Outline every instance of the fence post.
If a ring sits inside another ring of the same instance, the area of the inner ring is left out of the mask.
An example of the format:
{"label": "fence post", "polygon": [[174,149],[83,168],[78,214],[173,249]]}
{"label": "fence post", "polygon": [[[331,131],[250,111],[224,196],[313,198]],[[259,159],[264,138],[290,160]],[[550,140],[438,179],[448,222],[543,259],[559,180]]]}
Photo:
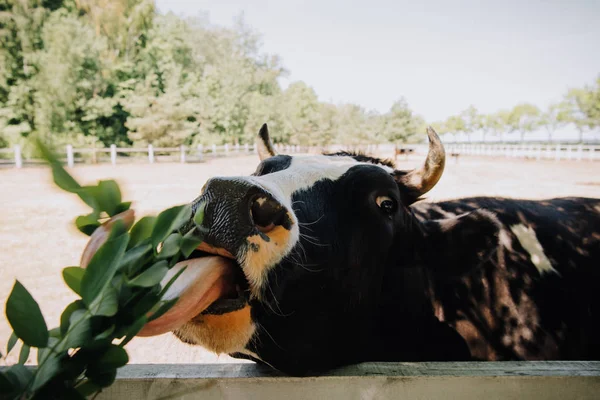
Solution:
{"label": "fence post", "polygon": [[249,152],[249,145],[247,142],[244,147],[245,153],[246,154],[250,153]]}
{"label": "fence post", "polygon": [[20,145],[15,145],[14,149],[14,153],[15,163],[16,168],[22,168],[22,156],[21,149]]}
{"label": "fence post", "polygon": [[73,148],[70,144],[66,146],[67,154],[67,163],[68,167],[73,167],[74,165],[74,161]]}
{"label": "fence post", "polygon": [[200,143],[197,147],[198,157],[199,155],[199,160],[202,161],[203,157],[203,145],[201,144]]}
{"label": "fence post", "polygon": [[577,157],[577,161],[581,161],[582,160],[583,152],[583,145],[581,144],[578,145]]}
{"label": "fence post", "polygon": [[153,146],[154,145],[150,144],[148,146],[148,159],[150,164],[154,163],[154,151]]}
{"label": "fence post", "polygon": [[229,144],[225,144],[224,147],[224,152],[226,156],[228,155],[229,151]]}
{"label": "fence post", "polygon": [[560,160],[561,157],[560,156],[561,145],[559,144],[557,144],[556,147],[555,159],[556,161]]}
{"label": "fence post", "polygon": [[115,144],[111,144],[110,149],[111,163],[112,165],[116,165],[116,160],[117,156],[116,151],[116,146]]}
{"label": "fence post", "polygon": [[214,157],[218,156],[217,155],[217,148],[216,144],[213,144],[212,147],[212,152]]}
{"label": "fence post", "polygon": [[180,147],[180,161],[181,163],[185,163],[186,162],[186,158],[185,147],[186,146],[182,145]]}
{"label": "fence post", "polygon": [[239,143],[236,143],[235,149],[236,153],[239,153],[240,151],[240,147]]}

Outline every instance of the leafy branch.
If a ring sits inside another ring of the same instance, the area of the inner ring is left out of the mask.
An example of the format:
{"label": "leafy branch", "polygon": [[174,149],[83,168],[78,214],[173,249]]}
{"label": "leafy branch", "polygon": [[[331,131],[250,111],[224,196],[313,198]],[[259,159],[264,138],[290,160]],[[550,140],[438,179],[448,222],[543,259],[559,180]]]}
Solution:
{"label": "leafy branch", "polygon": [[[100,391],[114,382],[117,369],[127,364],[129,359],[124,347],[142,328],[146,323],[165,314],[178,299],[160,300],[168,288],[182,274],[183,268],[163,286],[162,282],[169,269],[179,261],[186,258],[202,241],[200,230],[194,229],[184,236],[178,231],[193,218],[190,205],[172,207],[155,216],[146,216],[136,222],[130,202],[123,202],[118,184],[111,180],[98,182],[96,186],[82,186],[68,173],[50,150],[38,141],[37,148],[51,167],[55,184],[64,190],[77,195],[92,209],[91,213],[76,218],[75,224],[80,231],[92,237],[82,255],[80,266],[66,267],[62,272],[65,283],[79,298],[66,306],[61,316],[59,326],[49,330],[37,302],[20,282],[16,281],[6,303],[6,316],[13,330],[7,346],[7,354],[21,343],[18,363],[0,371],[0,392],[9,399],[83,399]],[[32,348],[37,349],[37,367],[24,366]],[[195,224],[200,224],[203,216],[202,210],[193,217]]]}

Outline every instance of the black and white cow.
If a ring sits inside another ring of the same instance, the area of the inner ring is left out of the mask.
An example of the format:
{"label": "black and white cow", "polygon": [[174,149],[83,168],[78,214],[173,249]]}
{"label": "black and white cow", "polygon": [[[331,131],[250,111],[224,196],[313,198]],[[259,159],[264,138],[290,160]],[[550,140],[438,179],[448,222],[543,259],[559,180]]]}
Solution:
{"label": "black and white cow", "polygon": [[[600,199],[566,198],[538,201],[478,197],[438,203],[416,202],[440,179],[445,163],[444,149],[435,131],[428,129],[430,148],[424,167],[410,171],[397,171],[391,162],[349,153],[295,157],[275,154],[264,125],[259,135],[259,153],[262,161],[251,176],[209,179],[193,207],[204,207],[205,242],[189,261],[187,270],[169,292],[182,299],[170,312],[145,327],[142,336],[172,331],[183,341],[237,357],[251,359],[290,374],[317,373],[331,368],[364,361],[505,360],[579,360],[600,359]],[[176,266],[166,279],[178,271]]]}

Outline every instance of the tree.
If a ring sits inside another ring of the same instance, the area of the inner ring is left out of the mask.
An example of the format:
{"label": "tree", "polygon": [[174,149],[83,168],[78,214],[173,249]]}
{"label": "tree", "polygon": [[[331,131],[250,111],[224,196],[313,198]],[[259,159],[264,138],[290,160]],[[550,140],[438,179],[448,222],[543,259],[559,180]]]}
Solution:
{"label": "tree", "polygon": [[466,124],[461,115],[457,116],[451,116],[444,122],[445,128],[446,126],[447,131],[453,133],[455,136],[460,133],[464,133],[466,129]]}
{"label": "tree", "polygon": [[565,96],[563,104],[563,113],[562,117],[564,121],[573,123],[577,128],[579,132],[579,142],[583,142],[583,132],[587,129],[592,129],[600,127],[600,77],[598,77],[593,85],[587,85],[582,88],[577,88],[569,90]]}
{"label": "tree", "polygon": [[460,114],[462,121],[464,121],[464,131],[468,137],[468,141],[471,142],[471,137],[472,133],[476,132],[481,130],[483,126],[483,117],[479,114],[477,109],[472,105]]}
{"label": "tree", "polygon": [[541,114],[539,124],[545,128],[548,134],[548,141],[551,142],[553,141],[553,135],[556,130],[563,125],[569,121],[569,114],[568,105],[564,102],[555,104],[551,104],[546,111]]}
{"label": "tree", "polygon": [[526,133],[534,130],[539,126],[540,116],[541,112],[537,106],[527,103],[522,103],[515,106],[508,114],[504,114],[504,121],[510,133],[517,131],[520,133],[520,141],[523,142],[525,138]]}
{"label": "tree", "polygon": [[383,129],[382,136],[388,141],[396,144],[401,143],[415,142],[422,138],[424,134],[422,127],[424,123],[423,119],[413,113],[405,99],[402,98],[393,104],[389,112],[382,116],[383,124]]}
{"label": "tree", "polygon": [[487,133],[491,133],[494,137],[498,138],[500,134],[504,128],[502,117],[499,113],[493,113],[484,115],[482,119],[483,141],[485,141]]}

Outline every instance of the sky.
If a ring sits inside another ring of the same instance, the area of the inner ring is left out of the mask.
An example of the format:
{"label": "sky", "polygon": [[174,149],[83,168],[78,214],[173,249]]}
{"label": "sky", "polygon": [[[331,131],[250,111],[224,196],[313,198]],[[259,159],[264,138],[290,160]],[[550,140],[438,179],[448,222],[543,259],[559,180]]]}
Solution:
{"label": "sky", "polygon": [[156,0],[158,11],[187,16],[208,15],[210,23],[231,27],[235,18],[243,12],[246,23],[262,35],[263,51],[280,55],[289,74],[282,82],[283,87],[293,81],[302,80],[314,89],[321,100],[337,104],[349,102],[359,104],[368,109],[386,112],[396,100],[405,97],[414,111],[432,122],[458,113],[472,104],[485,114],[513,106],[521,102],[529,102],[543,108],[559,100],[569,88],[591,84],[600,73],[600,0],[519,0],[475,1],[429,0],[417,1],[393,0],[347,1],[331,0],[253,0]]}

